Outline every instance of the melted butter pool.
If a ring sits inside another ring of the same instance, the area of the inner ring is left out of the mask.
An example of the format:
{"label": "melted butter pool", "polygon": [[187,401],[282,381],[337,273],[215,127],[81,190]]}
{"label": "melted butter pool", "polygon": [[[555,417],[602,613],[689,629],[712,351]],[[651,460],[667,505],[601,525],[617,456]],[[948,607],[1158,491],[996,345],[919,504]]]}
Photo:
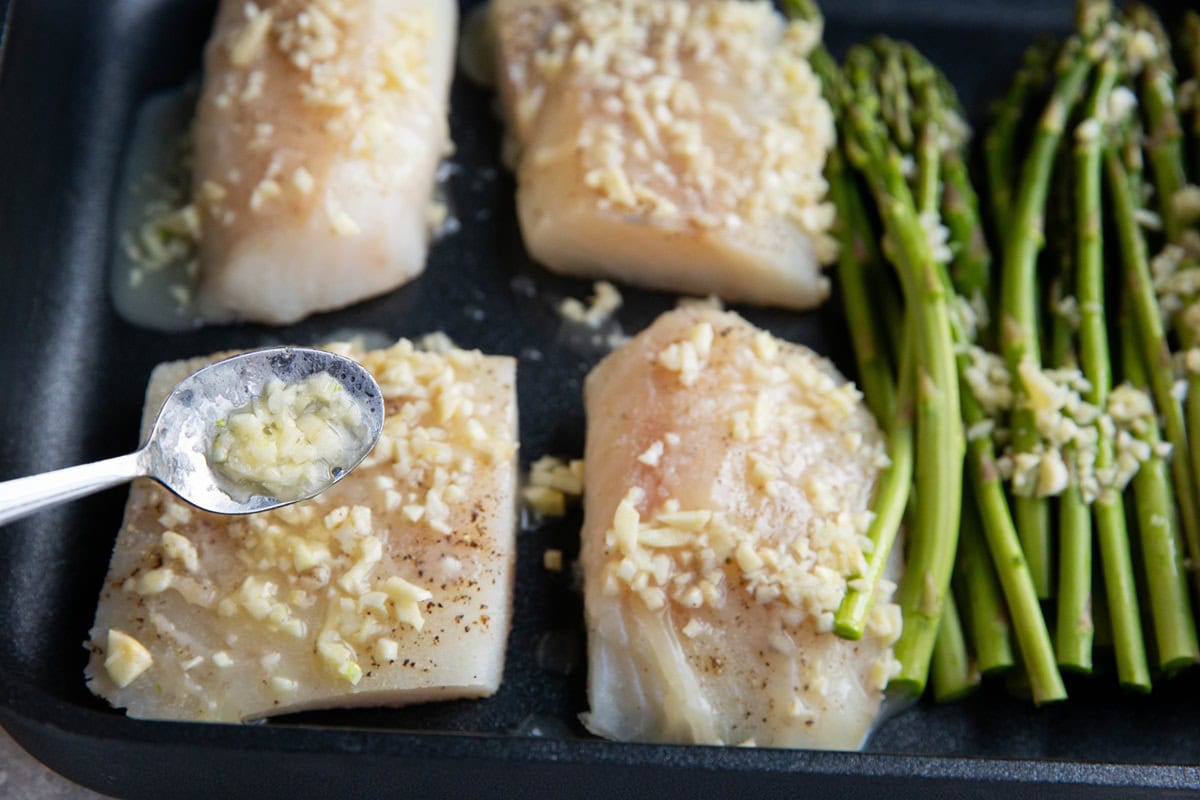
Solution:
{"label": "melted butter pool", "polygon": [[150,96],[138,111],[120,175],[109,276],[112,299],[118,315],[134,325],[164,331],[192,330],[203,323],[193,306],[197,267],[199,219],[191,202],[191,155],[190,126],[196,100],[196,87],[190,86]]}

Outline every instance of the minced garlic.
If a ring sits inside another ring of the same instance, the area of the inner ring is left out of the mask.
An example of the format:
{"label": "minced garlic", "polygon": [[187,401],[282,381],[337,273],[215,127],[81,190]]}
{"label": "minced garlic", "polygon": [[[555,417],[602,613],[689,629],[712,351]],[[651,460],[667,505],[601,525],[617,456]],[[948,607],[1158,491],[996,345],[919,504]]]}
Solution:
{"label": "minced garlic", "polygon": [[347,468],[365,433],[361,411],[340,383],[326,372],[289,385],[274,377],[249,406],[220,421],[209,452],[209,463],[239,491],[265,494],[286,500],[301,498],[319,491],[340,471]]}
{"label": "minced garlic", "polygon": [[109,629],[106,656],[104,666],[117,688],[124,688],[128,686],[153,665],[153,658],[147,649],[138,640],[119,630]]}
{"label": "minced garlic", "polygon": [[559,573],[563,571],[564,562],[562,549],[548,548],[543,553],[543,567],[547,572]]}
{"label": "minced garlic", "polygon": [[562,492],[542,486],[527,486],[522,489],[522,498],[526,506],[536,513],[544,517],[560,517],[565,515],[566,511],[565,497]]}
{"label": "minced garlic", "polygon": [[[1010,440],[1010,431],[1002,424],[1017,402],[1011,375],[1001,358],[974,345],[963,349],[969,362],[963,373],[964,380],[989,417],[967,430],[968,441],[988,437],[999,445],[998,470],[1017,496],[1057,497],[1069,486],[1077,487],[1084,502],[1091,503],[1108,490],[1122,491],[1145,461],[1155,455],[1164,455],[1136,437],[1154,411],[1149,395],[1124,383],[1110,392],[1106,409],[1100,409],[1083,398],[1092,389],[1079,368],[1045,369],[1028,360],[1021,364],[1016,375],[1023,389],[1022,407],[1031,411],[1039,440],[1030,450],[1016,450]],[[1112,448],[1112,464],[1102,468],[1096,466],[1101,439]],[[1058,305],[1070,309],[1077,305],[1067,298]]]}
{"label": "minced garlic", "polygon": [[658,354],[659,365],[678,374],[680,382],[687,387],[694,383],[707,362],[714,336],[713,327],[708,323],[698,323],[690,331],[687,337],[669,345]]}
{"label": "minced garlic", "polygon": [[187,572],[194,573],[199,569],[199,556],[196,547],[185,537],[173,531],[167,530],[162,534],[161,543],[164,554],[169,558],[179,561],[184,567]]}
{"label": "minced garlic", "polygon": [[599,281],[594,284],[593,294],[586,306],[576,298],[566,298],[559,304],[559,313],[564,319],[593,328],[597,328],[604,324],[623,303],[623,297],[613,284],[607,281]]}
{"label": "minced garlic", "polygon": [[527,484],[520,492],[526,507],[543,517],[562,517],[566,512],[567,497],[580,497],[583,492],[584,463],[582,459],[575,459],[568,462],[552,456],[543,456],[532,464],[528,475]]}

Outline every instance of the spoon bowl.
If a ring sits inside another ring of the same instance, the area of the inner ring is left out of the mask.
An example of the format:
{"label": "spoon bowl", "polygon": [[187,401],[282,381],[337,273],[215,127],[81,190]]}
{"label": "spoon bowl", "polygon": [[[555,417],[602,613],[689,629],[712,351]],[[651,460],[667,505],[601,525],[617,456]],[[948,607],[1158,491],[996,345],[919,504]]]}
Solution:
{"label": "spoon bowl", "polygon": [[[381,390],[369,372],[353,360],[325,351],[287,346],[246,352],[208,365],[177,384],[164,403],[140,452],[147,475],[156,479],[187,502],[220,514],[243,514],[267,510],[307,499],[336,483],[362,461],[377,442],[382,430],[384,408]],[[363,433],[345,462],[331,471],[329,483],[299,496],[282,498],[256,493],[247,495],[211,466],[208,453],[219,423],[263,394],[272,378],[289,385],[325,372],[334,378],[361,411]]]}
{"label": "spoon bowl", "polygon": [[[178,383],[164,402],[142,448],[129,455],[0,483],[0,525],[47,506],[63,502],[139,477],[152,477],[184,500],[201,509],[222,514],[247,514],[280,507],[315,496],[348,474],[364,459],[381,436],[384,414],[382,391],[368,371],[352,359],[325,351],[295,347],[274,347],[247,352],[208,365]],[[214,470],[208,455],[219,424],[263,395],[272,379],[289,386],[324,373],[333,378],[361,413],[358,434],[337,464],[332,465],[326,482],[298,495],[281,498],[247,490]]]}

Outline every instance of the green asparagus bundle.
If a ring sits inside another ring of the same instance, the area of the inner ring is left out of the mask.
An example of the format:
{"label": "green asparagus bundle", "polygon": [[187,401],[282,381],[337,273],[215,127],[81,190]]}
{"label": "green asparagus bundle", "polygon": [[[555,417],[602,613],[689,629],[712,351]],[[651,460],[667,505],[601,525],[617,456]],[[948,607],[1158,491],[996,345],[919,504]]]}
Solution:
{"label": "green asparagus bundle", "polygon": [[892,682],[918,693],[923,690],[949,586],[956,547],[961,501],[963,441],[949,304],[939,265],[921,222],[918,202],[905,179],[902,155],[890,140],[878,117],[879,97],[873,75],[863,69],[848,75],[849,100],[845,117],[848,156],[870,186],[883,226],[885,246],[902,282],[913,350],[916,441],[915,482],[906,567],[899,594],[904,628],[895,650],[902,670]]}
{"label": "green asparagus bundle", "polygon": [[[926,394],[918,399],[917,445],[936,444],[938,434],[952,444],[961,434],[960,404],[937,397],[927,364],[939,364],[948,394],[958,394],[958,369],[970,367],[970,359],[954,350],[972,341],[976,331],[950,318],[984,305],[991,293],[990,258],[981,230],[979,204],[968,175],[965,128],[944,78],[911,48],[883,40],[850,52],[844,77],[823,50],[813,55],[814,65],[844,126],[858,126],[846,139],[846,151],[833,154],[828,172],[832,196],[841,211],[842,250],[838,271],[867,403],[889,409],[897,395],[907,399],[906,384],[917,383]],[[973,574],[989,576],[991,587],[966,590],[974,647],[987,655],[988,670],[1004,669],[1013,660],[1002,585],[1022,647],[1047,690],[1038,699],[1054,699],[1063,694],[1044,621],[1012,526],[990,443],[984,436],[972,443],[971,471],[988,524],[987,546],[976,549]],[[954,613],[944,627],[940,616],[948,595],[946,586],[955,557],[955,543],[944,520],[961,513],[961,495],[947,495],[950,479],[925,482],[925,528],[921,527],[922,490],[920,478],[908,507],[914,518],[906,584],[900,591],[910,638],[898,646],[903,670],[896,683],[917,691],[924,686],[930,658],[945,666],[945,653],[952,653],[958,679],[965,680],[975,669],[962,664],[963,632]],[[876,324],[886,317],[887,298],[878,298],[880,252],[869,245],[879,237],[905,288],[905,317],[913,334],[902,338],[911,348],[912,365],[901,363],[897,382],[879,378],[887,370]],[[852,638],[860,634],[867,592],[850,592],[837,617],[837,632]],[[876,500],[877,526],[910,498],[891,490],[896,461],[884,477]],[[962,475],[951,444],[950,450],[926,448],[927,475]],[[901,421],[888,427],[893,450],[903,451],[913,432],[908,414],[883,414],[880,419]],[[974,411],[967,423],[981,423],[987,415],[972,399],[963,398]],[[875,215],[864,210],[860,182],[875,203]],[[792,3],[792,12],[811,20],[811,5]],[[959,695],[961,686],[941,686],[938,695]],[[944,230],[948,242],[931,244],[930,234]],[[995,571],[988,558],[989,546],[1003,568]],[[870,230],[873,217],[882,220],[883,232]],[[847,175],[845,161],[852,161],[859,174]],[[914,313],[928,310],[936,320]]]}
{"label": "green asparagus bundle", "polygon": [[[1166,34],[1154,13],[1139,6],[1118,17],[1107,0],[1080,0],[1075,33],[1057,48],[1042,42],[1029,51],[982,142],[988,192],[982,203],[971,178],[970,135],[948,80],[912,46],[884,38],[851,48],[841,66],[819,45],[810,58],[840,127],[841,141],[826,166],[830,195],[839,212],[841,294],[866,402],[885,427],[891,463],[877,486],[868,563],[834,617],[837,634],[860,638],[882,569],[905,522],[906,567],[899,593],[904,629],[895,651],[901,667],[891,688],[917,694],[930,682],[937,700],[958,698],[978,685],[980,676],[1002,674],[1042,704],[1067,697],[1059,667],[1090,673],[1097,649],[1111,647],[1121,685],[1148,692],[1152,666],[1167,674],[1200,660],[1183,551],[1200,564],[1200,518],[1194,458],[1200,461],[1200,390],[1183,399],[1175,362],[1195,362],[1189,383],[1200,382],[1200,260],[1200,190],[1189,182],[1185,137],[1200,137],[1200,15],[1188,16],[1180,40],[1187,62],[1177,70]],[[788,0],[791,16],[821,24],[813,0]],[[984,219],[992,219],[1000,256],[994,273]],[[1162,246],[1177,258],[1171,271],[1149,248]],[[1096,636],[1098,606],[1106,607],[1104,638]],[[1109,354],[1112,340],[1123,341],[1123,358]],[[1122,297],[1121,318],[1109,308],[1112,296]]]}
{"label": "green asparagus bundle", "polygon": [[[840,246],[838,271],[845,314],[851,322],[849,327],[860,380],[869,409],[887,426],[889,465],[879,482],[874,503],[874,519],[866,534],[872,543],[865,573],[856,584],[865,588],[849,589],[834,619],[835,632],[846,638],[860,639],[864,631],[875,590],[897,536],[911,490],[913,466],[913,419],[912,340],[904,336],[899,366],[891,364],[883,328],[887,314],[885,297],[876,302],[868,287],[878,286],[884,266],[864,198],[841,153],[835,150],[828,160],[826,172],[831,198],[839,211],[838,233]],[[839,67],[826,50],[819,46],[810,58],[836,116],[840,118],[845,98]],[[788,9],[791,17],[820,24],[820,16],[812,0],[789,0]]]}
{"label": "green asparagus bundle", "polygon": [[[1178,588],[1186,573],[1178,527],[1187,532],[1200,525],[1170,348],[1161,321],[1163,314],[1147,262],[1144,226],[1154,221],[1142,204],[1147,195],[1176,198],[1184,180],[1174,116],[1170,49],[1156,17],[1146,8],[1134,8],[1118,22],[1104,2],[1081,2],[1078,30],[1059,55],[1058,77],[1030,145],[1004,243],[1001,337],[1015,388],[1012,421],[1014,474],[1022,461],[1039,482],[1032,493],[1013,475],[1019,519],[1031,526],[1021,539],[1031,562],[1046,555],[1042,512],[1034,515],[1022,494],[1058,496],[1057,656],[1062,667],[1091,671],[1094,627],[1092,601],[1102,589],[1120,683],[1130,689],[1149,690],[1148,638],[1142,628],[1141,605],[1148,605],[1158,668],[1168,673],[1197,660],[1196,632],[1188,596]],[[1121,332],[1131,331],[1154,399],[1125,385],[1113,390],[1113,364],[1107,347],[1117,325],[1116,314],[1106,314],[1106,289],[1121,286],[1131,309]],[[1038,270],[1039,229],[1048,182],[1074,191],[1071,213],[1055,221],[1074,242],[1062,252],[1041,254],[1045,270]],[[1039,344],[1037,300],[1049,287],[1037,288],[1036,277],[1046,270],[1059,275],[1060,305],[1073,315],[1070,326],[1056,315],[1049,343]],[[990,137],[1014,135],[1016,111],[1002,106]],[[1092,588],[1092,533],[1098,542],[1101,586]],[[1132,478],[1137,514],[1127,520],[1123,491]],[[1152,168],[1154,191],[1142,186],[1141,161],[1144,149]],[[1163,216],[1166,238],[1184,236],[1182,222]],[[1008,97],[1019,97],[1033,79],[1020,73]],[[1141,542],[1143,578],[1136,575],[1132,542]],[[1162,415],[1170,447],[1158,441],[1155,412]],[[1129,406],[1144,403],[1150,417],[1131,420]],[[1042,370],[1034,359],[1044,350],[1056,369]],[[1045,481],[1060,459],[1067,468],[1058,481]],[[1164,479],[1167,449],[1177,493]],[[1111,209],[1111,236],[1106,236],[1105,209]],[[1143,116],[1150,136],[1139,135]]]}
{"label": "green asparagus bundle", "polygon": [[[1171,351],[1161,320],[1164,314],[1147,261],[1144,226],[1155,221],[1143,204],[1147,195],[1175,199],[1184,187],[1169,45],[1154,14],[1139,7],[1117,21],[1103,2],[1080,4],[1079,28],[1060,53],[1058,77],[1021,171],[1021,187],[1010,213],[1004,250],[1001,336],[1015,388],[1012,420],[1014,474],[1021,464],[1039,480],[1033,493],[1013,474],[1013,489],[1028,526],[1022,541],[1031,562],[1047,555],[1042,516],[1021,495],[1055,495],[1058,499],[1057,655],[1062,666],[1090,672],[1092,661],[1094,591],[1103,590],[1120,683],[1131,689],[1149,690],[1148,636],[1142,628],[1141,605],[1148,605],[1158,668],[1168,673],[1197,660],[1196,632],[1188,596],[1178,588],[1186,573],[1178,529],[1189,533],[1200,524]],[[1120,285],[1131,308],[1122,332],[1132,331],[1153,399],[1125,385],[1113,390],[1113,363],[1107,348],[1118,320],[1106,312],[1106,289]],[[1060,252],[1041,254],[1045,270],[1038,269],[1039,228],[1048,184],[1073,187],[1072,211],[1055,222],[1074,242]],[[1038,274],[1058,274],[1059,305],[1073,312],[1070,326],[1055,316],[1049,342],[1039,345],[1037,299],[1049,289],[1035,285]],[[997,136],[1013,137],[1019,112],[1003,105],[989,139],[989,153],[1000,152]],[[1181,219],[1168,219],[1174,208],[1162,217],[1168,242],[1187,234]],[[1029,56],[1008,97],[1020,98],[1031,83]],[[1132,478],[1136,513],[1129,529],[1122,490]],[[1092,588],[1092,530],[1098,543],[1101,586]],[[1141,162],[1144,149],[1152,168],[1154,191],[1143,188]],[[1131,421],[1128,407],[1144,402],[1150,417]],[[1155,412],[1162,415],[1170,447],[1158,441]],[[1132,542],[1140,542],[1143,577],[1136,575]],[[1042,370],[1034,359],[1044,350],[1056,369]],[[1168,459],[1178,491],[1173,493],[1163,474]],[[1111,237],[1106,236],[1105,209],[1111,209]],[[1060,481],[1046,481],[1060,460]],[[1150,136],[1140,136],[1143,117]]]}
{"label": "green asparagus bundle", "polygon": [[[875,83],[874,55],[864,50],[857,54],[873,63],[844,74],[820,47],[810,58],[843,129],[854,129],[844,151],[832,154],[827,172],[833,198],[841,213],[839,273],[861,379],[868,402],[888,427],[890,465],[877,490],[874,525],[868,535],[874,540],[865,590],[849,591],[836,617],[835,630],[850,638],[860,637],[873,589],[907,506],[911,513],[907,566],[899,597],[904,619],[904,633],[896,648],[902,671],[897,680],[918,692],[925,687],[955,557],[960,505],[962,434],[948,304],[940,271],[918,218],[917,202],[905,180],[900,151],[890,145],[891,133],[877,121],[883,96]],[[880,239],[904,289],[903,355],[894,373],[887,364],[878,322],[888,317],[888,299],[870,297],[882,259],[872,245]],[[908,82],[900,63],[893,61],[887,117],[901,126],[902,136],[912,140],[902,87]],[[809,0],[794,0],[787,5],[792,16],[819,24],[819,14]],[[870,220],[880,218],[886,235],[879,237]],[[914,440],[922,445],[915,463],[912,454]],[[846,169],[847,162],[857,168],[857,176]],[[867,197],[873,201],[873,215],[867,210]],[[868,191],[860,192],[859,176]]]}

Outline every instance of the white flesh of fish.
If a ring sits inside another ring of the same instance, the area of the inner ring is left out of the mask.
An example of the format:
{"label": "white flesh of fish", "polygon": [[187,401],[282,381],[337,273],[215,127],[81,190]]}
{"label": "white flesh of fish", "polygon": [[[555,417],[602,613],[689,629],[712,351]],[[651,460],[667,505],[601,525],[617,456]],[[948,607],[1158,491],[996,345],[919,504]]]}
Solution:
{"label": "white flesh of fish", "polygon": [[892,579],[880,582],[867,633],[860,642],[841,639],[831,631],[832,617],[851,579],[862,567],[869,502],[881,464],[886,462],[881,435],[857,392],[830,364],[803,347],[780,342],[731,313],[692,309],[669,312],[594,369],[585,383],[588,420],[585,509],[581,562],[584,576],[589,662],[587,726],[598,735],[621,740],[840,749],[860,748],[879,712],[885,685],[896,666],[891,647],[901,628]]}
{"label": "white flesh of fish", "polygon": [[257,3],[223,0],[206,54],[204,84],[195,123],[195,199],[201,214],[199,307],[208,318],[235,318],[281,324],[386,292],[416,277],[424,268],[429,236],[431,202],[437,165],[450,149],[447,108],[457,29],[457,2],[449,0],[261,0]]}
{"label": "white flesh of fish", "polygon": [[829,232],[833,217],[823,177],[825,157],[835,140],[832,116],[805,56],[820,36],[819,29],[800,23],[786,23],[768,4],[721,0],[495,0],[491,22],[497,45],[499,90],[513,145],[519,219],[527,248],[535,259],[554,271],[586,277],[609,277],[640,286],[795,308],[812,307],[827,297],[828,283],[819,266],[832,260],[836,248]]}

